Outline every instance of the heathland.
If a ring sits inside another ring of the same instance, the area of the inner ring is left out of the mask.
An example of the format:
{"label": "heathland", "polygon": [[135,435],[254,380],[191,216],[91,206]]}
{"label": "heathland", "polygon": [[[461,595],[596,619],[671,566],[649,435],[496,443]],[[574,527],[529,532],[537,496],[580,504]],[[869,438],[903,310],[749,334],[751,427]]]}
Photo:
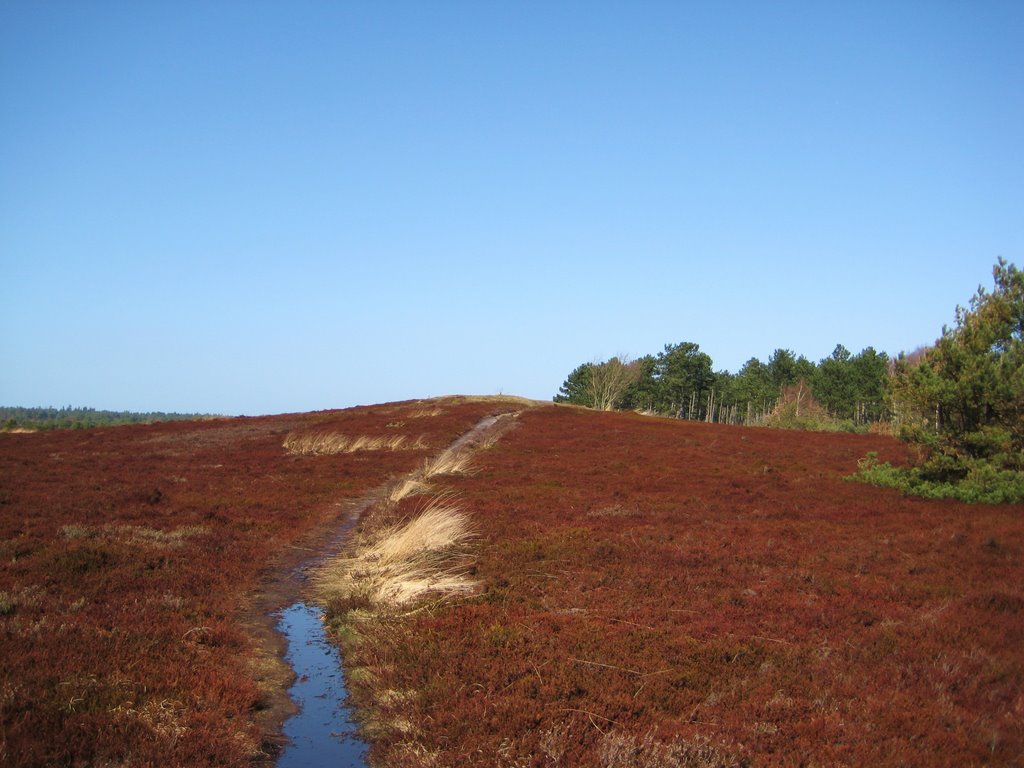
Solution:
{"label": "heathland", "polygon": [[[912,457],[904,444],[882,434],[814,433],[677,420],[504,399],[448,398],[317,413],[0,436],[0,761],[12,765],[241,765],[273,760],[286,678],[262,614],[283,598],[282,573],[326,547],[335,528],[356,511],[360,522],[310,582],[309,596],[325,604],[375,766],[1014,765],[1024,754],[1024,523],[1020,506],[917,499],[847,479],[869,452],[898,468]],[[492,432],[453,451],[450,445],[486,417],[503,414]]]}

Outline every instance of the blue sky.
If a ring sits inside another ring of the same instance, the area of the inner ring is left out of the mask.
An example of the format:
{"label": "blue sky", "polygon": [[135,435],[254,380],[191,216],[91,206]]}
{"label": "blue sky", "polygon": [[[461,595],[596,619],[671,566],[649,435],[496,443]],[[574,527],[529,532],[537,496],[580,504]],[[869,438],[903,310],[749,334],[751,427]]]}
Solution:
{"label": "blue sky", "polygon": [[0,2],[0,324],[0,404],[257,414],[327,408],[452,393],[509,393],[548,399],[579,362],[658,352],[666,342],[694,341],[728,371],[783,346],[818,361],[841,342],[855,352],[869,345],[892,354],[931,342],[990,274],[997,257],[1024,262],[1024,3],[932,2],[543,2]]}

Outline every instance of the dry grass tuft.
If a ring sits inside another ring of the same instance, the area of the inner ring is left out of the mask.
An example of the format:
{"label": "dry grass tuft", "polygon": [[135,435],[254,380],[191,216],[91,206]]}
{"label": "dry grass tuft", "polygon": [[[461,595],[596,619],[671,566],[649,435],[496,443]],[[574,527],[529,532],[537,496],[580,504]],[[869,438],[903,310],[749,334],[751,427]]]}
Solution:
{"label": "dry grass tuft", "polygon": [[283,446],[289,453],[301,455],[329,455],[344,452],[347,448],[351,441],[347,436],[337,433],[321,433],[303,434],[289,433],[284,440]]}
{"label": "dry grass tuft", "polygon": [[427,481],[437,476],[458,474],[467,475],[475,474],[478,470],[472,466],[470,461],[471,457],[468,452],[447,450],[433,458],[425,461],[422,471],[411,475],[404,478],[391,488],[387,495],[387,501],[392,504],[397,503],[408,496],[423,493],[429,490],[430,486]]}
{"label": "dry grass tuft", "polygon": [[426,408],[419,408],[404,414],[408,418],[412,419],[433,417],[441,415],[444,413],[443,409],[438,407],[430,407]]}
{"label": "dry grass tuft", "polygon": [[462,474],[474,474],[478,471],[470,464],[471,457],[468,453],[448,450],[443,452],[433,459],[426,461],[424,466],[423,477],[425,479],[441,475]]}
{"label": "dry grass tuft", "polygon": [[360,451],[399,450],[404,448],[408,439],[405,435],[396,435],[394,436],[385,436],[375,437],[361,436],[353,439],[349,445],[345,450],[346,454]]}
{"label": "dry grass tuft", "polygon": [[377,607],[400,606],[427,594],[444,595],[468,590],[473,586],[464,573],[463,547],[473,536],[468,515],[447,497],[434,498],[416,517],[401,524],[380,530],[358,548],[354,555],[335,558],[322,567],[314,576],[315,591],[326,601],[338,599],[365,602]]}
{"label": "dry grass tuft", "polygon": [[341,433],[322,432],[302,434],[289,433],[282,446],[290,453],[300,455],[330,455],[363,451],[394,450],[421,450],[428,447],[422,435],[412,442],[407,435],[377,436],[379,437],[362,436],[351,438]]}
{"label": "dry grass tuft", "polygon": [[61,532],[67,540],[90,540],[99,538],[111,541],[120,541],[127,544],[138,546],[163,547],[176,547],[184,544],[194,537],[207,535],[209,531],[205,526],[197,525],[180,526],[170,530],[162,530],[144,526],[126,524],[97,526],[81,524],[62,525]]}
{"label": "dry grass tuft", "polygon": [[429,486],[419,478],[412,476],[403,479],[390,489],[387,496],[387,501],[391,503],[397,503],[408,496],[418,494],[428,490]]}

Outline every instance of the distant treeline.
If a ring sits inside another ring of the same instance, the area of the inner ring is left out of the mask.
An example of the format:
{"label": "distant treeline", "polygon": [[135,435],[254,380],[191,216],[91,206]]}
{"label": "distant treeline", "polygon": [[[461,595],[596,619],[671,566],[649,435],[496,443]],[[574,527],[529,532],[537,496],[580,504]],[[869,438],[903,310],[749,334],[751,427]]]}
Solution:
{"label": "distant treeline", "polygon": [[102,426],[148,423],[161,421],[190,420],[210,417],[206,414],[187,414],[156,412],[103,411],[91,408],[67,406],[62,408],[44,407],[27,408],[23,407],[0,407],[0,427],[6,430],[19,429],[41,430],[65,428],[80,429]]}
{"label": "distant treeline", "polygon": [[776,349],[766,363],[753,357],[736,373],[714,371],[712,359],[694,343],[667,344],[662,352],[628,361],[613,357],[608,361],[582,364],[571,372],[553,400],[606,410],[627,409],[710,422],[753,425],[771,423],[783,416],[788,423],[779,426],[802,426],[812,428],[857,429],[889,417],[885,397],[890,361],[888,356],[869,347],[854,355],[842,345],[837,345],[831,356],[816,363],[787,349]]}

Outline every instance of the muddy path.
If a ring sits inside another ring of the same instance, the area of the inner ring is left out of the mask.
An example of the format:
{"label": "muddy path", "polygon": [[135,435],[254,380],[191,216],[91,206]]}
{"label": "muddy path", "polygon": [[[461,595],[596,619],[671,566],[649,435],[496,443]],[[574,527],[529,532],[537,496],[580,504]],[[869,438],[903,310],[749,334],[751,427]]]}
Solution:
{"label": "muddy path", "polygon": [[[346,697],[341,661],[337,648],[324,638],[320,609],[305,597],[310,574],[327,558],[337,553],[365,514],[384,499],[395,485],[422,473],[419,468],[375,488],[360,497],[332,504],[322,512],[320,521],[312,531],[287,548],[273,574],[266,579],[245,609],[247,629],[258,645],[253,671],[263,690],[264,707],[259,717],[264,734],[264,763],[285,766],[309,765],[364,766],[365,745],[354,738],[353,716],[343,704]],[[472,452],[492,444],[515,425],[519,410],[485,417],[440,453]]]}

